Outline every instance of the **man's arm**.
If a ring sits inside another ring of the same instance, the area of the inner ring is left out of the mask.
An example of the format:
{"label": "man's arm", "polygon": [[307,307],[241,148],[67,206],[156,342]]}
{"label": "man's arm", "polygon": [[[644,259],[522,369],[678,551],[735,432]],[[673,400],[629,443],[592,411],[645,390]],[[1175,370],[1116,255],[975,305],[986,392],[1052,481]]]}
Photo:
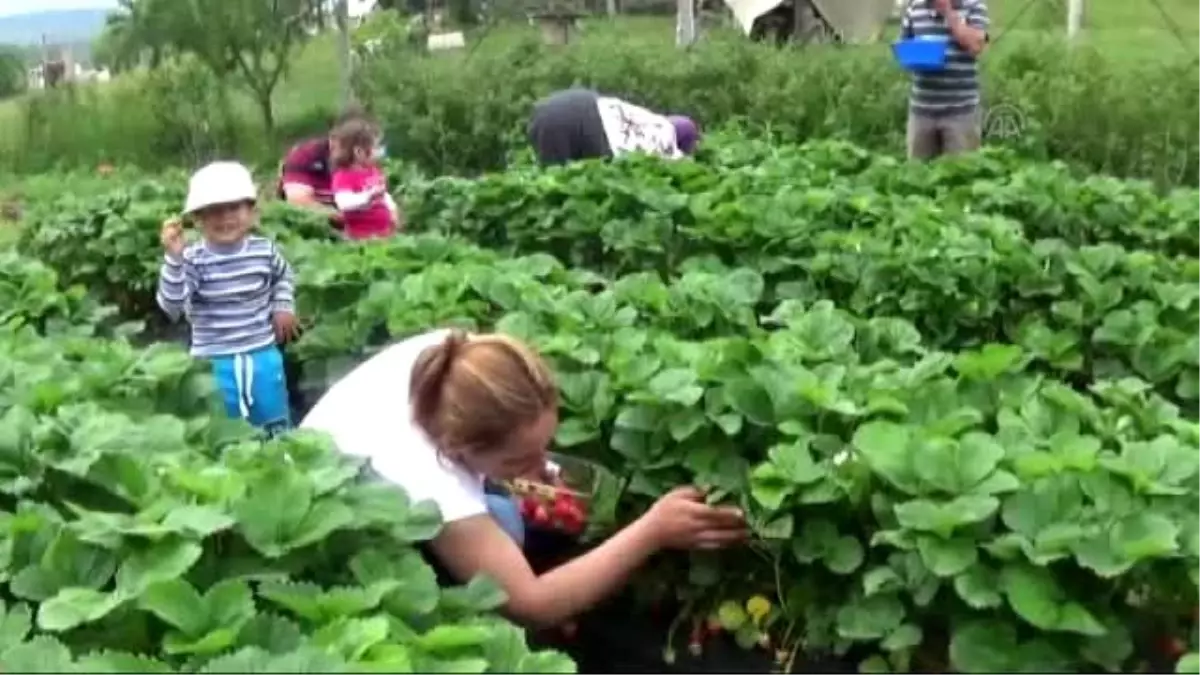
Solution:
{"label": "man's arm", "polygon": [[342,222],[342,214],[338,209],[318,201],[315,195],[315,191],[309,184],[296,182],[284,182],[282,186],[285,201],[290,204],[311,210],[322,215],[327,216],[334,225],[340,227]]}
{"label": "man's arm", "polygon": [[983,0],[968,0],[962,10],[955,10],[948,0],[939,0],[936,4],[945,18],[952,38],[958,43],[960,47],[974,57],[978,56],[984,49],[988,41],[988,35],[987,31],[989,22],[987,7]]}

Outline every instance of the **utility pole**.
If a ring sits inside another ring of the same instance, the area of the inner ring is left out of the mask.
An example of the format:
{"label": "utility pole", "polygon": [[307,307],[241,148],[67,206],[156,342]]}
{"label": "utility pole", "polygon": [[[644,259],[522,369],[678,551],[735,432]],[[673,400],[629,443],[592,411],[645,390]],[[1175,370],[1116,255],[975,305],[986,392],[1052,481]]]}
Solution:
{"label": "utility pole", "polygon": [[1069,0],[1068,6],[1067,27],[1067,35],[1069,40],[1074,40],[1077,36],[1081,28],[1083,11],[1083,4],[1084,0]]}
{"label": "utility pole", "polygon": [[691,46],[696,40],[695,0],[677,0],[677,15],[676,38],[677,46]]}
{"label": "utility pole", "polygon": [[345,110],[353,101],[352,78],[352,64],[349,31],[350,33],[348,4],[348,0],[335,0],[336,23],[338,32],[338,49],[340,88],[340,95],[341,109]]}

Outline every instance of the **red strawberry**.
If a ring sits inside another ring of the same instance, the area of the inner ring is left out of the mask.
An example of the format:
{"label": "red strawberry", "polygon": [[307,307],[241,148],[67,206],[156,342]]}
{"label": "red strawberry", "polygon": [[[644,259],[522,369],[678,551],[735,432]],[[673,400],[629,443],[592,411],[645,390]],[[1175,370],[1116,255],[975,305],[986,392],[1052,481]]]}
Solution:
{"label": "red strawberry", "polygon": [[1159,638],[1158,645],[1159,649],[1162,654],[1172,659],[1177,658],[1186,651],[1186,646],[1182,640],[1176,637],[1169,635],[1163,635]]}
{"label": "red strawberry", "polygon": [[571,519],[576,515],[576,510],[570,502],[562,499],[554,501],[551,512],[554,518],[561,521],[566,521]]}
{"label": "red strawberry", "polygon": [[543,504],[537,504],[534,509],[531,520],[534,525],[541,527],[545,527],[551,524],[551,516]]}

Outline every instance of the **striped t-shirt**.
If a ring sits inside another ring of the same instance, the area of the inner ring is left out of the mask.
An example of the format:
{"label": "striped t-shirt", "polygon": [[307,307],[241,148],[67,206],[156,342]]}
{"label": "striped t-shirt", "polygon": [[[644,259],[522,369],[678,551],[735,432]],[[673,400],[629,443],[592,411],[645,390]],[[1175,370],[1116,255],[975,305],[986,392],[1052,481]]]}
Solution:
{"label": "striped t-shirt", "polygon": [[[951,36],[945,18],[934,8],[932,0],[909,0],[902,19],[901,27],[904,37],[940,36],[949,38],[946,66],[943,70],[918,72],[914,74],[910,100],[910,110],[918,115],[936,117],[972,113],[980,103],[980,91],[976,58],[963,49]],[[952,0],[952,6],[967,25],[984,31],[988,30],[989,18],[985,0]]]}
{"label": "striped t-shirt", "polygon": [[166,256],[161,268],[157,294],[158,305],[174,320],[186,315],[192,329],[191,354],[200,357],[225,356],[253,351],[276,343],[271,317],[275,311],[294,312],[293,272],[273,241],[257,236],[248,236],[240,243],[227,247],[201,242],[190,244],[179,257]]}

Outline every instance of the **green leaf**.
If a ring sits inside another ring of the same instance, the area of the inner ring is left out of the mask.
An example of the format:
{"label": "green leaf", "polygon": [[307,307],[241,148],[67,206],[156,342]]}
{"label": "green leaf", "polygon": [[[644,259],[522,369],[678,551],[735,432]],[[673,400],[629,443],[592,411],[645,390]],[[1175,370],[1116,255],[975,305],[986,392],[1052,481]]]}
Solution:
{"label": "green leaf", "polygon": [[445,652],[451,652],[467,647],[473,647],[483,644],[490,636],[487,630],[481,626],[441,625],[433,628],[424,634],[416,638],[415,644],[426,651],[434,653]]}
{"label": "green leaf", "polygon": [[1011,606],[1017,615],[1033,626],[1046,630],[1054,630],[1078,633],[1089,636],[1103,636],[1106,630],[1083,606],[1069,600],[1047,569],[1019,563],[1006,565],[1001,572],[1001,587]]}
{"label": "green leaf", "polygon": [[1193,651],[1182,656],[1177,663],[1174,670],[1175,673],[1182,674],[1186,673],[1191,674],[1200,673],[1200,653]]}
{"label": "green leaf", "polygon": [[523,655],[514,672],[524,674],[537,674],[572,675],[578,672],[575,663],[567,655],[555,651],[547,650]]}
{"label": "green leaf", "polygon": [[670,368],[662,371],[653,377],[647,385],[648,390],[656,397],[663,400],[671,401],[687,407],[695,406],[704,393],[704,389],[697,384],[696,372],[681,368]]}
{"label": "green leaf", "polygon": [[154,583],[145,588],[138,600],[138,607],[151,613],[188,636],[199,637],[208,629],[209,621],[203,598],[188,582],[179,578]]}
{"label": "green leaf", "polygon": [[793,487],[784,477],[776,465],[771,463],[763,463],[754,468],[750,475],[750,494],[753,499],[770,511],[776,511],[780,509],[785,499],[793,493]]}
{"label": "green leaf", "polygon": [[991,516],[999,507],[999,500],[992,496],[976,495],[971,494],[958,497],[948,502],[937,502],[926,499],[919,499],[897,504],[894,508],[894,512],[900,524],[905,528],[933,533],[948,538],[954,530],[960,527],[977,523]]}
{"label": "green leaf", "polygon": [[193,533],[200,537],[207,537],[217,532],[231,528],[235,523],[234,519],[221,511],[211,506],[188,505],[173,508],[162,521],[162,525],[176,531]]}
{"label": "green leaf", "polygon": [[955,577],[953,584],[956,592],[961,599],[974,609],[991,609],[999,606],[1003,601],[1000,591],[998,573],[982,564],[976,564]]}
{"label": "green leaf", "polygon": [[1018,648],[1017,632],[1012,625],[1003,621],[987,619],[973,621],[956,625],[952,633],[949,652],[950,661],[954,671],[970,674],[988,674],[1013,672],[1014,655]]}
{"label": "green leaf", "polygon": [[978,550],[974,541],[963,537],[957,537],[947,540],[937,536],[924,535],[919,537],[917,543],[920,555],[927,568],[936,575],[940,577],[950,577],[955,576],[974,565],[978,558]]}
{"label": "green leaf", "polygon": [[183,576],[199,559],[203,551],[200,545],[194,542],[173,538],[153,543],[128,557],[117,572],[117,587],[131,596],[138,596],[150,585],[160,581],[166,581]]}
{"label": "green leaf", "polygon": [[911,495],[918,494],[917,480],[911,465],[911,455],[909,449],[912,442],[912,436],[909,428],[896,423],[881,421],[874,421],[858,427],[853,436],[852,441],[853,446],[875,473],[877,473],[890,482],[897,488]]}
{"label": "green leaf", "polygon": [[881,594],[856,599],[850,603],[841,607],[837,613],[836,622],[838,635],[846,639],[862,641],[882,639],[900,626],[905,616],[904,606],[896,596],[891,594]]}
{"label": "green leaf", "polygon": [[779,475],[785,480],[798,485],[805,485],[810,484],[825,476],[826,472],[813,461],[808,438],[794,443],[775,445],[768,452],[769,458],[779,471]]}
{"label": "green leaf", "polygon": [[888,651],[895,651],[912,648],[917,646],[921,643],[923,636],[923,630],[918,626],[911,623],[904,623],[891,632],[881,643],[881,647]]}
{"label": "green leaf", "polygon": [[861,543],[857,538],[850,536],[841,536],[836,539],[831,547],[824,554],[823,561],[830,570],[836,574],[844,575],[852,573],[862,565],[865,557],[865,552]]}
{"label": "green leaf", "polygon": [[37,618],[39,628],[46,631],[57,632],[67,631],[78,626],[97,621],[106,616],[126,601],[127,597],[120,593],[106,593],[86,588],[73,587],[61,590],[56,595],[40,605]]}

